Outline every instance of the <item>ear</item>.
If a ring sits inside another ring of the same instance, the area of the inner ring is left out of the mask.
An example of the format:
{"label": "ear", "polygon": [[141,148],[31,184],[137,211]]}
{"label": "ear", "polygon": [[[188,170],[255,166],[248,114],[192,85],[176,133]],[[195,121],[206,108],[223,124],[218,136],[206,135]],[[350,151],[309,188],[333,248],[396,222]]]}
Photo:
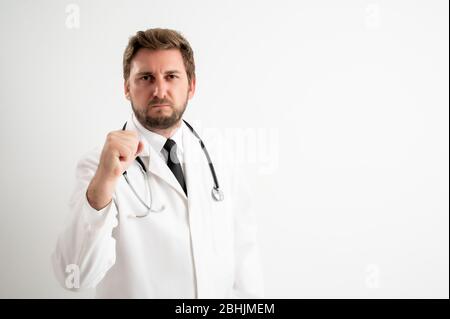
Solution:
{"label": "ear", "polygon": [[130,99],[130,95],[129,84],[128,80],[125,80],[124,83],[124,92],[125,96],[129,101]]}
{"label": "ear", "polygon": [[190,99],[194,96],[196,85],[196,79],[194,76],[191,80],[191,81],[188,92],[188,99]]}

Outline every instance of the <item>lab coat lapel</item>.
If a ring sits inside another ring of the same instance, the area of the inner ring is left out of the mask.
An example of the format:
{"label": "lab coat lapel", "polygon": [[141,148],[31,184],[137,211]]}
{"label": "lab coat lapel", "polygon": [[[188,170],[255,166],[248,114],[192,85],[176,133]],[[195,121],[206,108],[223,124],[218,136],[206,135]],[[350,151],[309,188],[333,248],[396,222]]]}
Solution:
{"label": "lab coat lapel", "polygon": [[[137,131],[139,135],[141,140],[144,144],[144,148],[140,155],[140,156],[148,169],[149,172],[157,176],[163,180],[168,184],[181,195],[183,199],[187,200],[186,193],[185,195],[184,191],[173,173],[157,152],[139,133],[139,131],[134,124],[131,116],[127,123],[126,130],[132,130]],[[188,193],[189,195],[189,188]]]}
{"label": "lab coat lapel", "polygon": [[193,134],[187,126],[183,122],[183,144],[185,163],[185,173],[190,205],[193,205],[198,202],[203,203],[205,202],[203,197],[204,193],[205,177],[204,168],[208,166],[206,159],[202,150],[198,139]]}

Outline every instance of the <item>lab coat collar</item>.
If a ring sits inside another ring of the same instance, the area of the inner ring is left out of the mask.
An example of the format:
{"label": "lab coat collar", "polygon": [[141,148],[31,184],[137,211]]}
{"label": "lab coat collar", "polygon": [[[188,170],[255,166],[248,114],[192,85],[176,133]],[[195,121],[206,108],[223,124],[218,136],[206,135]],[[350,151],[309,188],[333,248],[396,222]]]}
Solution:
{"label": "lab coat collar", "polygon": [[[144,147],[142,151],[139,156],[140,156],[149,172],[153,174],[158,176],[166,182],[178,192],[183,198],[187,200],[187,197],[176,178],[172,172],[164,161],[159,154],[161,149],[155,150],[154,148],[143,135],[144,133],[138,128],[133,120],[133,116],[132,114],[127,122],[126,130],[135,131],[138,133],[139,138],[143,143]],[[185,131],[184,126],[186,126],[183,121],[181,129]],[[185,148],[183,145],[182,147],[184,150]],[[189,187],[188,189],[188,195],[189,193]],[[165,137],[164,142],[165,144]]]}

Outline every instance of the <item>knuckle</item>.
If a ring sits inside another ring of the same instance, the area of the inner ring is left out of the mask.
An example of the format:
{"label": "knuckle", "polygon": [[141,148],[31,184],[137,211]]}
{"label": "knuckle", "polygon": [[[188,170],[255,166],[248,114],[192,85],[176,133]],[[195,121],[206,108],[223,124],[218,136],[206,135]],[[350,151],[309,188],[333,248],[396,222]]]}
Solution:
{"label": "knuckle", "polygon": [[133,138],[136,137],[137,139],[138,133],[135,131],[127,131],[128,135],[127,133],[128,136]]}
{"label": "knuckle", "polygon": [[116,136],[116,132],[109,132],[107,135],[107,141],[111,141],[115,140]]}

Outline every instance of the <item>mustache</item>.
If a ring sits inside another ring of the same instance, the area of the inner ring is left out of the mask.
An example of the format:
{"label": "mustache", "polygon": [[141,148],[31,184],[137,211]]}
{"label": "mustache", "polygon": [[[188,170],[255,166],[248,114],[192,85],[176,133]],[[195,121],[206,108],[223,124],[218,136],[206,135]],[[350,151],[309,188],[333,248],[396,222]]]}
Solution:
{"label": "mustache", "polygon": [[149,107],[156,105],[168,105],[173,106],[171,102],[165,99],[153,99],[153,100],[149,102],[148,106],[151,106]]}

